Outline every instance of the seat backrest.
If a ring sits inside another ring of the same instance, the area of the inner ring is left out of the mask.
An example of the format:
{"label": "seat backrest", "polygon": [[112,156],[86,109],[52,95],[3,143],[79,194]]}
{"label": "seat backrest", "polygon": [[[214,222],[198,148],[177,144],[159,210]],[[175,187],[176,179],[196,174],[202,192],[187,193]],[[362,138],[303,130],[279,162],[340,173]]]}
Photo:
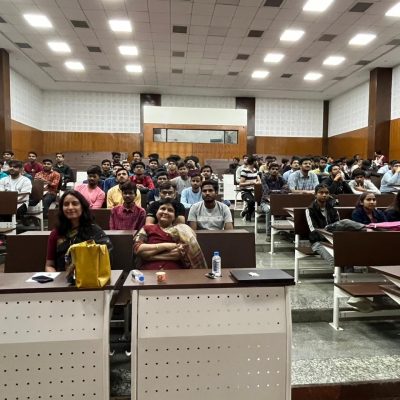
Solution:
{"label": "seat backrest", "polygon": [[277,217],[284,216],[288,216],[289,214],[285,208],[298,207],[308,207],[314,199],[314,194],[271,194],[270,199],[270,207],[271,215]]}
{"label": "seat backrest", "polygon": [[44,187],[44,182],[41,180],[33,180],[32,185],[32,190],[29,198],[35,202],[35,204],[39,202],[43,199]]}
{"label": "seat backrest", "polygon": [[209,268],[211,268],[211,261],[214,251],[219,251],[222,259],[222,268],[256,268],[255,236],[253,232],[249,232],[243,229],[233,229],[235,230],[223,231],[210,231],[200,230],[196,231],[198,242],[202,250]]}
{"label": "seat backrest", "polygon": [[400,247],[400,232],[386,232],[342,231],[333,233],[334,262],[335,266],[345,267],[348,266],[374,266],[399,265],[399,257],[397,251],[393,250]]}
{"label": "seat backrest", "polygon": [[[47,252],[47,243],[50,231],[41,231],[39,232],[28,232],[18,235],[10,235],[7,239],[7,252],[5,262],[5,272],[39,272],[44,270]],[[132,269],[133,265],[133,238],[137,231],[106,231],[113,245],[113,251],[111,257],[111,267],[116,270],[127,269]]]}
{"label": "seat backrest", "polygon": [[12,215],[16,214],[17,209],[18,193],[19,192],[9,191],[1,191],[0,194],[0,215]]}
{"label": "seat backrest", "polygon": [[[359,198],[359,195],[355,194],[343,194],[335,196],[337,198],[339,205],[339,207],[355,207]],[[377,202],[377,206],[380,207],[387,207],[393,202],[394,198],[394,194],[390,193],[384,193],[386,194],[376,195]]]}

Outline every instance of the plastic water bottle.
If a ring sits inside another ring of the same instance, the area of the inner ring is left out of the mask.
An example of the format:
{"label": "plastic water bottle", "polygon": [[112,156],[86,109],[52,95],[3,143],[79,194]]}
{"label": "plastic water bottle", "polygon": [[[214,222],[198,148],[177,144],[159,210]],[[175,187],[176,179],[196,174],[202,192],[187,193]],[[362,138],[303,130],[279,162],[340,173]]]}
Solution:
{"label": "plastic water bottle", "polygon": [[215,251],[213,256],[212,259],[212,272],[216,277],[220,277],[222,276],[221,263],[221,258],[219,254],[219,251]]}
{"label": "plastic water bottle", "polygon": [[144,283],[145,279],[144,274],[139,270],[132,270],[131,273],[134,280],[140,283]]}

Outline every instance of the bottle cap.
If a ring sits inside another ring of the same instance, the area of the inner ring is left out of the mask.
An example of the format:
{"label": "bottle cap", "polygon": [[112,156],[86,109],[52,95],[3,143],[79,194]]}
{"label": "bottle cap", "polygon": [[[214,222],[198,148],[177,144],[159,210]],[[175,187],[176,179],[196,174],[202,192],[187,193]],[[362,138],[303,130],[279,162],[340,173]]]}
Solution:
{"label": "bottle cap", "polygon": [[214,251],[214,256],[219,256],[219,254],[220,256],[219,251]]}
{"label": "bottle cap", "polygon": [[144,275],[140,275],[135,278],[140,282],[144,282],[145,278]]}

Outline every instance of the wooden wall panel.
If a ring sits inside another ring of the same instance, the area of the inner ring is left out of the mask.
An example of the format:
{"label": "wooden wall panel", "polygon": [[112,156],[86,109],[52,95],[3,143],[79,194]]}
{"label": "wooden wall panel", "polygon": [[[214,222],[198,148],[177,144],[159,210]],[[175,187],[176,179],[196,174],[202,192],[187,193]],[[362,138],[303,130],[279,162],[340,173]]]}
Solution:
{"label": "wooden wall panel", "polygon": [[345,157],[351,157],[356,154],[360,154],[362,158],[367,158],[368,136],[368,127],[360,129],[338,135],[333,136],[328,138],[328,154],[334,158]]}
{"label": "wooden wall panel", "polygon": [[[246,135],[247,137],[246,128],[242,126],[216,126],[182,125],[148,124],[144,124],[144,152],[145,156],[151,153],[158,153],[163,160],[171,154],[177,154],[183,157],[191,155],[196,155],[202,164],[207,159],[228,159],[246,154],[247,143]],[[153,128],[186,129],[209,129],[232,130],[238,130],[238,144],[198,143],[165,143],[153,142]]]}
{"label": "wooden wall panel", "polygon": [[118,151],[131,153],[131,152],[140,148],[140,133],[108,133],[86,132],[61,132],[43,131],[43,146],[42,150],[43,154],[50,154],[58,151],[65,152],[81,151],[100,152],[105,152]]}
{"label": "wooden wall panel", "polygon": [[390,142],[389,155],[389,159],[392,160],[396,159],[396,160],[400,159],[400,119],[396,119],[391,121],[390,134]]}
{"label": "wooden wall panel", "polygon": [[34,151],[41,155],[43,146],[43,137],[41,131],[16,121],[12,120],[11,123],[11,132],[12,136],[13,150],[15,154],[15,159],[22,160],[26,160],[29,151]]}
{"label": "wooden wall panel", "polygon": [[12,121],[12,133],[13,149],[16,158],[26,160],[28,151],[33,150],[37,152],[39,156],[50,154],[54,154],[59,151],[64,152],[105,152],[118,151],[125,152],[129,154],[136,150],[140,149],[140,133],[105,133],[83,132],[61,132],[41,131],[16,121]]}
{"label": "wooden wall panel", "polygon": [[256,136],[256,154],[285,155],[289,156],[294,155],[320,155],[322,152],[322,144],[323,138],[289,137],[268,137]]}

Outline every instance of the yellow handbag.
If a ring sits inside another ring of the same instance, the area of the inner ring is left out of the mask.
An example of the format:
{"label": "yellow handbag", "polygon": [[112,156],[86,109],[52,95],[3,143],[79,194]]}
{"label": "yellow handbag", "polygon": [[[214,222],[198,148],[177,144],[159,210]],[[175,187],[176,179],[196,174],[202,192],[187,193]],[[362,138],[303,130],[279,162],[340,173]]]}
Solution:
{"label": "yellow handbag", "polygon": [[99,288],[104,286],[109,282],[111,275],[110,259],[108,249],[105,244],[96,244],[93,240],[89,240],[80,243],[71,245],[68,250],[67,254],[71,256],[72,263],[75,267],[76,286],[79,288]]}

